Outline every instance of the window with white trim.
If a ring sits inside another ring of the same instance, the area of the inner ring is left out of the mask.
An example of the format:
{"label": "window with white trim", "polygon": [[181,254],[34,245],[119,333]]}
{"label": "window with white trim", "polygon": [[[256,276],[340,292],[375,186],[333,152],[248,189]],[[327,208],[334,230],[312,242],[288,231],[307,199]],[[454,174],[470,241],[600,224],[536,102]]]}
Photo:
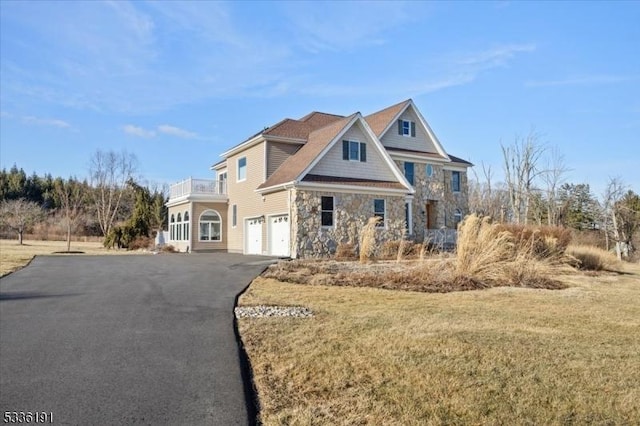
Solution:
{"label": "window with white trim", "polygon": [[183,239],[188,241],[189,239],[189,230],[190,232],[189,226],[190,228],[189,221],[189,212],[185,210],[184,214],[182,227],[183,225]]}
{"label": "window with white trim", "polygon": [[226,171],[224,172],[219,174],[218,179],[218,194],[226,194],[227,173]]}
{"label": "window with white trim", "polygon": [[170,235],[169,239],[173,241],[174,239],[175,241],[175,215],[173,214],[171,214],[170,219]]}
{"label": "window with white trim", "polygon": [[398,134],[402,136],[411,137],[416,137],[415,123],[414,121],[399,119],[398,122]]}
{"label": "window with white trim", "polygon": [[247,170],[247,159],[246,157],[242,157],[237,160],[237,180],[238,182],[246,180]]}
{"label": "window with white trim", "polygon": [[199,241],[221,241],[222,227],[222,221],[220,215],[216,211],[212,210],[206,210],[200,215],[199,222]]}
{"label": "window with white trim", "polygon": [[238,205],[234,204],[232,206],[232,227],[234,227],[234,229],[237,225],[237,206]]}
{"label": "window with white trim", "polygon": [[453,193],[454,192],[460,192],[460,172],[458,171],[452,171],[451,184]]}
{"label": "window with white trim", "polygon": [[366,147],[366,143],[361,142],[357,141],[347,140],[343,140],[343,160],[363,162],[367,162]]}
{"label": "window with white trim", "polygon": [[379,227],[384,227],[385,225],[385,215],[386,211],[385,200],[383,199],[374,199],[374,216],[379,217],[382,219],[377,223],[378,228]]}
{"label": "window with white trim", "polygon": [[432,165],[431,164],[427,164],[425,167],[425,172],[427,177],[432,177],[434,174],[434,170]]}
{"label": "window with white trim", "polygon": [[404,173],[407,180],[411,185],[414,185],[414,163],[412,162],[404,162]]}
{"label": "window with white trim", "polygon": [[333,227],[334,223],[334,197],[330,196],[321,196],[321,227]]}
{"label": "window with white trim", "polygon": [[182,240],[182,219],[181,213],[178,213],[177,215],[176,232],[177,230],[176,240],[180,241],[181,240]]}

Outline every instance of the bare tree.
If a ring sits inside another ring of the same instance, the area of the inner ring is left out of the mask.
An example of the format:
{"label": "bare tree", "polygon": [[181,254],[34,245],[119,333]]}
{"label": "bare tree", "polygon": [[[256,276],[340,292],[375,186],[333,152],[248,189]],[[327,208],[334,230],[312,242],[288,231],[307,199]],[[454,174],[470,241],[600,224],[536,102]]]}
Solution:
{"label": "bare tree", "polygon": [[609,251],[610,239],[612,237],[615,244],[616,254],[619,260],[622,260],[623,249],[622,244],[622,236],[620,230],[620,226],[616,209],[625,192],[626,188],[621,179],[617,177],[609,179],[606,189],[602,196],[602,202],[601,206],[602,220],[605,233],[606,247]]}
{"label": "bare tree", "polygon": [[514,221],[519,224],[522,223],[526,224],[527,221],[531,195],[534,188],[534,181],[540,175],[541,171],[538,164],[542,155],[545,151],[545,147],[540,142],[540,136],[535,130],[531,130],[525,138],[517,137],[513,145],[507,147],[501,144],[503,155],[505,176],[509,195],[509,199]]}
{"label": "bare tree", "polygon": [[84,212],[85,188],[81,183],[71,177],[68,181],[58,180],[54,183],[54,189],[65,221],[67,244],[67,252],[70,252],[71,236],[72,228],[76,225]]}
{"label": "bare tree", "polygon": [[32,225],[43,217],[43,210],[38,204],[21,198],[21,199],[3,201],[0,207],[0,224],[9,228],[17,232],[19,244],[23,246],[23,235],[25,231],[29,229]]}
{"label": "bare tree", "polygon": [[492,217],[494,220],[505,221],[506,207],[509,203],[508,194],[502,183],[495,184],[493,181],[493,172],[490,166],[481,163],[482,177],[478,176],[476,169],[472,169],[474,180],[470,180],[469,185],[469,197],[470,211],[479,215]]}
{"label": "bare tree", "polygon": [[547,160],[547,168],[540,174],[545,185],[546,195],[547,221],[549,226],[555,226],[559,225],[560,210],[558,204],[558,192],[560,185],[564,182],[566,173],[570,170],[565,163],[564,157],[556,148],[551,151],[550,156]]}
{"label": "bare tree", "polygon": [[106,152],[99,150],[94,153],[91,159],[90,166],[90,173],[91,183],[94,188],[92,200],[94,205],[99,225],[104,237],[108,234],[112,227],[119,210],[127,181],[132,178],[137,169],[137,160],[134,154],[128,153],[125,151],[118,153],[111,151]]}

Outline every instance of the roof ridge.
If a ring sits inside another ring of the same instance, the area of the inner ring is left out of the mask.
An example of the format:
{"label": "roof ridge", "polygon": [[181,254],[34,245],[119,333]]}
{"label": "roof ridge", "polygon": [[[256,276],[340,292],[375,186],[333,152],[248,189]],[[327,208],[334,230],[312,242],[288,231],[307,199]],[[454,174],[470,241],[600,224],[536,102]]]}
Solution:
{"label": "roof ridge", "polygon": [[364,117],[370,117],[377,114],[382,113],[393,108],[395,108],[403,104],[405,104],[410,102],[413,100],[410,98],[407,99],[402,101],[374,112]]}
{"label": "roof ridge", "polygon": [[338,120],[334,121],[316,129],[315,129],[309,133],[309,138],[308,136],[307,141],[311,136],[311,135],[328,127],[329,126],[335,125],[341,121],[345,120],[349,121],[351,119],[360,112],[356,112],[348,116],[339,116],[342,117]]}
{"label": "roof ridge", "polygon": [[314,110],[299,119],[298,120],[298,121],[305,122],[311,118],[314,114],[322,114],[324,115],[338,117],[343,118],[344,116],[342,115],[330,113]]}

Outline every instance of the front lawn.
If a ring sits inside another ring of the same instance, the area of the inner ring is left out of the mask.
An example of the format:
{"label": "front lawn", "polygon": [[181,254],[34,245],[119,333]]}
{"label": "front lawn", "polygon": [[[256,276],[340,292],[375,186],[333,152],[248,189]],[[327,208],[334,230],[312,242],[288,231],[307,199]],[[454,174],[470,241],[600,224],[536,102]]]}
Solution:
{"label": "front lawn", "polygon": [[598,276],[578,272],[556,277],[570,287],[560,290],[500,287],[483,290],[445,293],[424,293],[381,289],[292,284],[264,278],[257,278],[240,300],[240,305],[293,305],[309,307],[316,315],[311,318],[240,318],[240,332],[250,359],[260,403],[260,420],[265,424],[558,424],[640,424],[640,266],[627,266],[627,274],[604,273]]}

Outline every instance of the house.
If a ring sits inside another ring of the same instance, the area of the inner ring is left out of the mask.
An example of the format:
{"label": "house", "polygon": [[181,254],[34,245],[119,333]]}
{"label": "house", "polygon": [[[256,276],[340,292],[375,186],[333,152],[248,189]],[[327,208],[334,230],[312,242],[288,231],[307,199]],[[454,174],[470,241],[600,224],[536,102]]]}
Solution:
{"label": "house", "polygon": [[221,154],[222,160],[212,166],[216,179],[188,179],[171,186],[168,205],[169,223],[169,243],[181,251],[219,251],[294,257],[315,257],[331,254],[340,242],[356,241],[358,229],[369,217],[379,216],[380,238],[400,239],[404,235],[421,242],[431,229],[454,228],[468,210],[467,170],[472,164],[447,153],[411,99],[366,116],[358,112],[348,116],[313,112],[299,119],[285,119],[261,131]]}

